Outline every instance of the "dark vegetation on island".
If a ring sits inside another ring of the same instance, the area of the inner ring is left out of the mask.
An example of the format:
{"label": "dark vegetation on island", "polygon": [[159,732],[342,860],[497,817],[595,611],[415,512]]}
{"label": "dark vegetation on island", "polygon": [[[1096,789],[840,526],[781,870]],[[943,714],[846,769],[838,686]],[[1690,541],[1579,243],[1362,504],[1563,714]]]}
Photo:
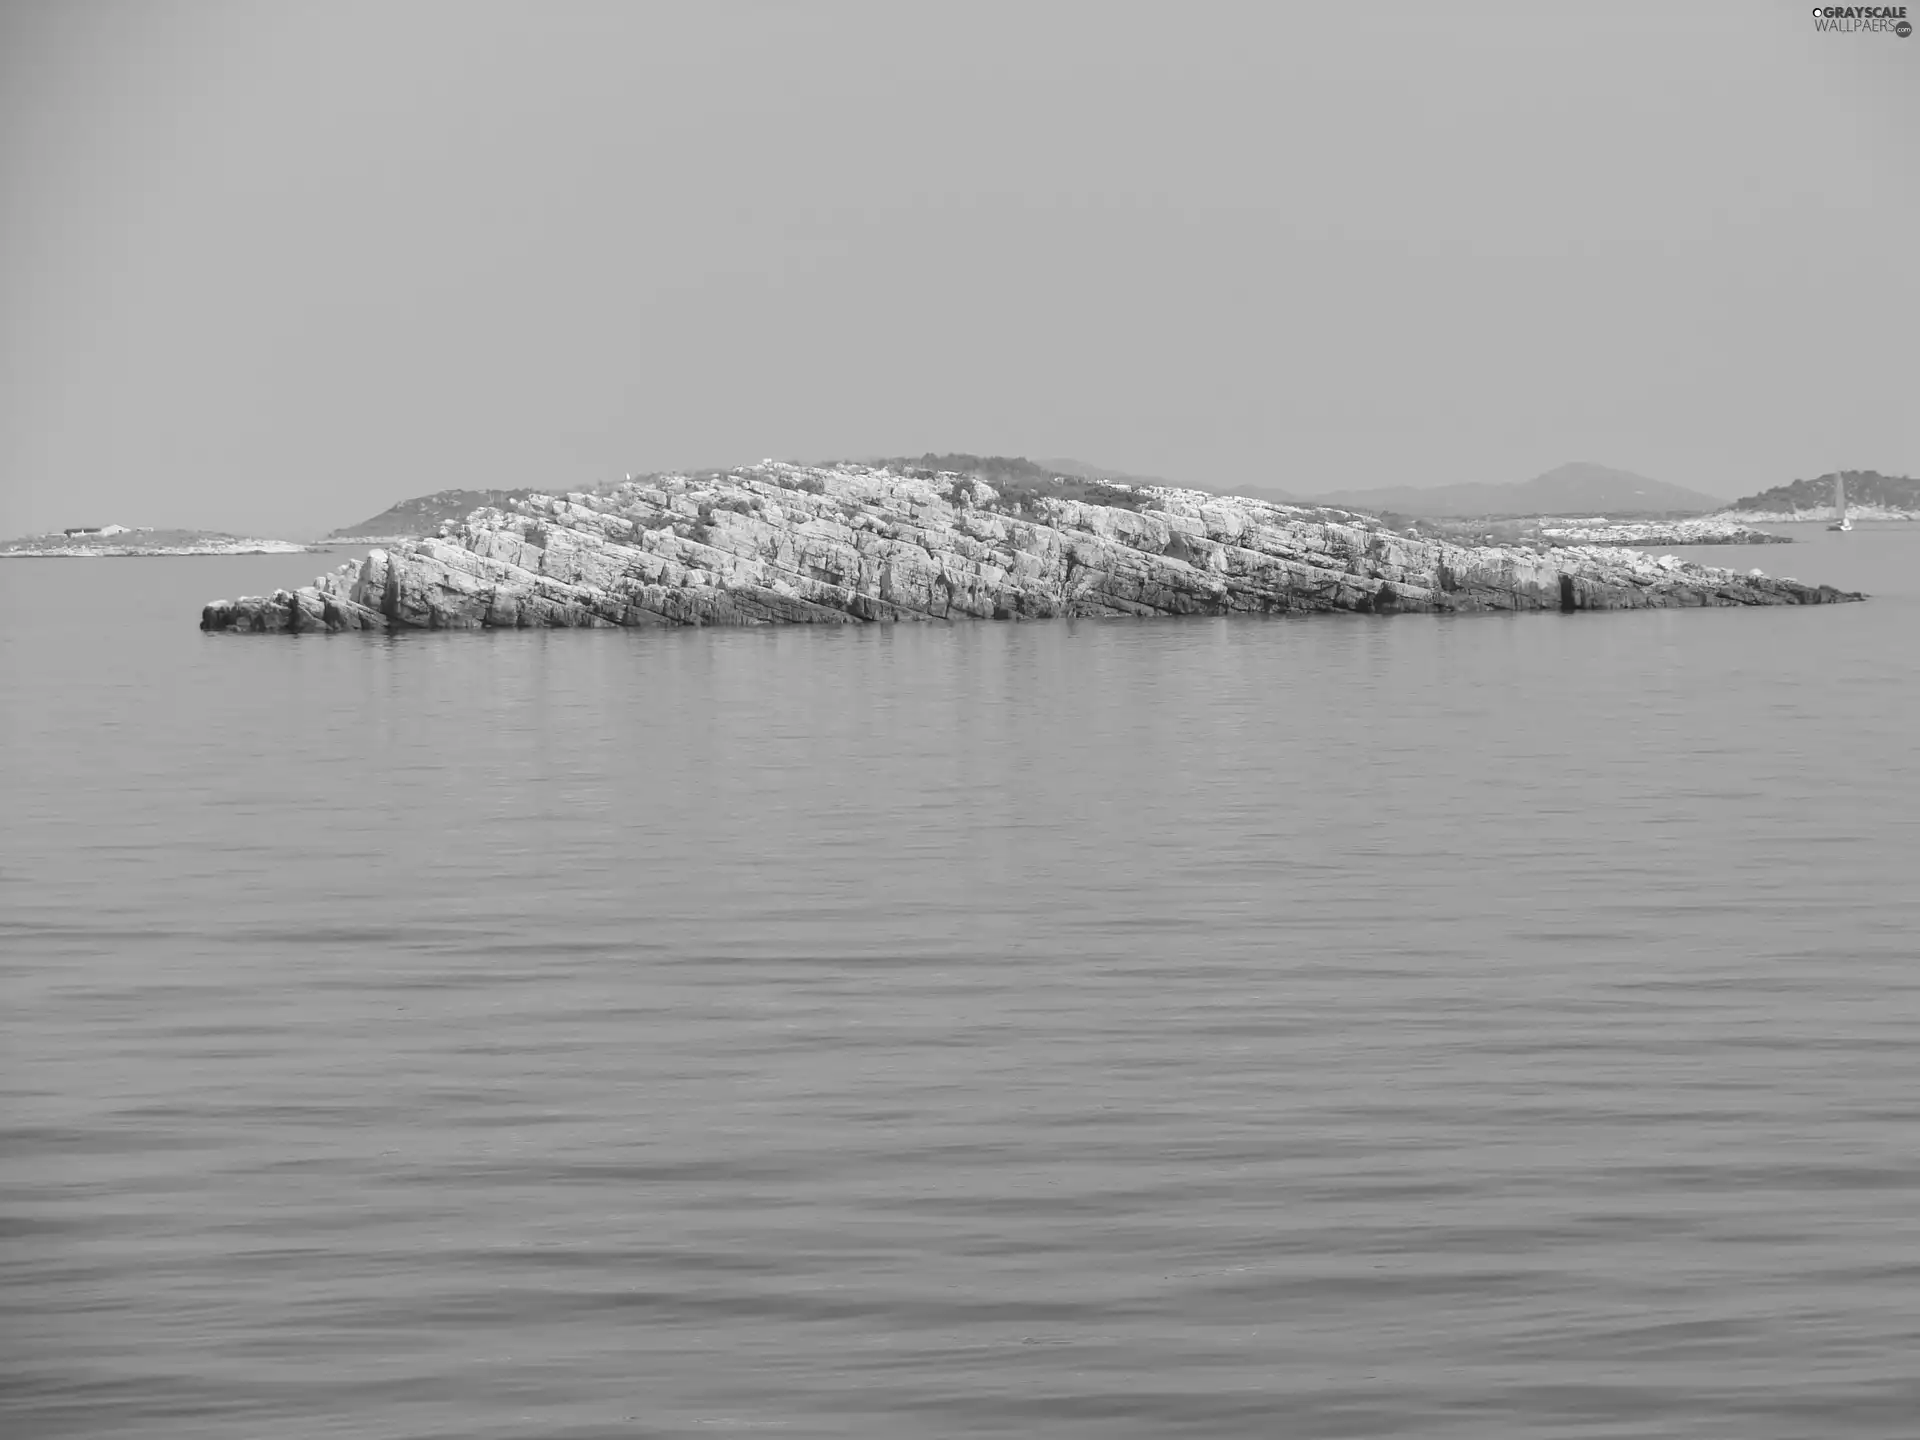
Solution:
{"label": "dark vegetation on island", "polygon": [[461,521],[475,509],[484,506],[506,509],[513,500],[522,500],[540,491],[535,488],[491,489],[482,490],[452,488],[396,502],[386,510],[358,524],[333,531],[327,538],[331,540],[349,540],[362,536],[434,535],[441,525]]}
{"label": "dark vegetation on island", "polygon": [[[1829,472],[1817,477],[1801,479],[1735,500],[1729,508],[1738,511],[1772,512],[1819,509],[1833,505],[1835,472]],[[1892,509],[1920,510],[1920,480],[1906,476],[1888,476],[1872,470],[1845,470],[1838,473],[1845,479],[1847,500],[1851,505],[1882,506]]]}

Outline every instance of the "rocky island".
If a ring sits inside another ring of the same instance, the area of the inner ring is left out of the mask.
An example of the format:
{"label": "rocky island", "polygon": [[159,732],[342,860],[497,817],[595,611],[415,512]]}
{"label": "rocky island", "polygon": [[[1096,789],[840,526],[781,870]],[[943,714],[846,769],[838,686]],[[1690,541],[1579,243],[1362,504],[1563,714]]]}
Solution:
{"label": "rocky island", "polygon": [[[1710,519],[1735,523],[1833,522],[1841,518],[1834,508],[1836,471],[1809,479],[1801,479],[1735,500],[1732,505]],[[1854,521],[1908,521],[1920,519],[1920,480],[1907,476],[1890,476],[1869,469],[1837,472],[1844,479],[1848,513]]]}
{"label": "rocky island", "polygon": [[1602,547],[1471,546],[1401,536],[1368,517],[1162,487],[1093,486],[1096,501],[1028,491],[1004,493],[964,475],[855,466],[806,467],[771,461],[722,473],[649,477],[602,494],[530,495],[505,509],[482,506],[435,537],[374,551],[305,587],[207,604],[201,628],[250,632],[804,623],[1345,611],[1372,613],[1808,604],[1862,599],[1836,589]]}
{"label": "rocky island", "polygon": [[66,557],[77,558],[307,553],[320,548],[282,540],[250,538],[214,531],[106,525],[24,537],[0,545],[0,558]]}

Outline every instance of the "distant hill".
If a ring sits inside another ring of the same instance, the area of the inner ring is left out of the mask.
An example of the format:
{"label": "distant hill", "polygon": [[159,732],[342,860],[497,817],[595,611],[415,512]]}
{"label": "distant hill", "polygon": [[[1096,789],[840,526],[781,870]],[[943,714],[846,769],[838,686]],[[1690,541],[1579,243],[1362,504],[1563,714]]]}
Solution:
{"label": "distant hill", "polygon": [[1436,517],[1515,515],[1696,514],[1721,508],[1723,499],[1702,492],[1592,463],[1574,461],[1527,481],[1503,484],[1471,483],[1424,488],[1402,487],[1340,492],[1314,497],[1318,503],[1342,506],[1373,514],[1391,513]]}
{"label": "distant hill", "polygon": [[[1818,477],[1798,480],[1735,500],[1728,509],[1733,512],[1783,514],[1817,510],[1823,517],[1833,504],[1835,473],[1831,472]],[[1869,470],[1840,471],[1844,475],[1849,506],[1867,506],[1899,511],[1920,512],[1920,480],[1905,476],[1888,476]]]}

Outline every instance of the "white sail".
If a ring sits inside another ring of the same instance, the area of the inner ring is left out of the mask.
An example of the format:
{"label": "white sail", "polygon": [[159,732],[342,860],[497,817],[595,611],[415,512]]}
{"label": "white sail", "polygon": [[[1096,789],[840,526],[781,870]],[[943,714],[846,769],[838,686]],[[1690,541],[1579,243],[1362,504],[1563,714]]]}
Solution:
{"label": "white sail", "polygon": [[1827,527],[1833,531],[1850,531],[1852,527],[1847,512],[1847,500],[1843,473],[1836,469],[1835,477],[1834,498],[1835,522]]}

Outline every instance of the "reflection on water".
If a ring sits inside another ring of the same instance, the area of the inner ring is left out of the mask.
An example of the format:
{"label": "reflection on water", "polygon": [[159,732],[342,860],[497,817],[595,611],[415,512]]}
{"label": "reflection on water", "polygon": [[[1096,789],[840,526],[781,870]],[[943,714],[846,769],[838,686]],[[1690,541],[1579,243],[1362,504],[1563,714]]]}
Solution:
{"label": "reflection on water", "polygon": [[1869,606],[1649,615],[1123,622],[878,629],[273,638],[198,635],[199,601],[300,578],[283,559],[0,565],[8,815],[0,848],[6,1429],[20,1435],[439,1437],[777,1435],[1908,1436],[1920,1407],[1917,914],[1920,790],[1911,751],[1920,538],[1894,528],[1706,558],[1872,589]]}

